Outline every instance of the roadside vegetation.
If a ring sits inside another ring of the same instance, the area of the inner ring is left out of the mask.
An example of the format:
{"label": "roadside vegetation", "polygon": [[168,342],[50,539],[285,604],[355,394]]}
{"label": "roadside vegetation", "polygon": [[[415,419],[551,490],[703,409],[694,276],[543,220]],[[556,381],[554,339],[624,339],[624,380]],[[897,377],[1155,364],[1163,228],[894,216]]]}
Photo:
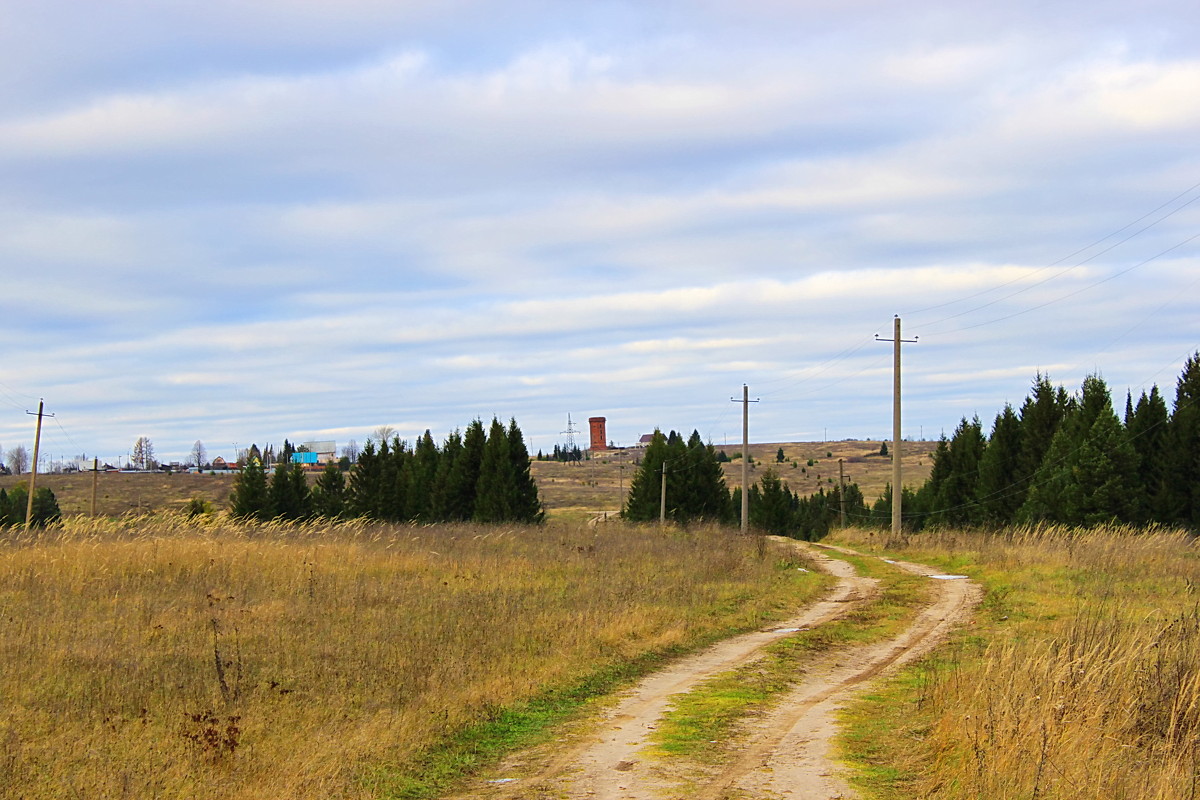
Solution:
{"label": "roadside vegetation", "polygon": [[295,523],[236,522],[202,513],[113,521],[73,519],[36,531],[9,530],[0,536],[0,695],[6,699],[0,718],[0,796],[30,798],[78,796],[277,798],[433,797],[507,748],[536,741],[554,723],[675,654],[791,614],[825,586],[823,576],[798,570],[754,538],[706,527],[669,531],[614,524],[598,529],[576,526],[397,525],[362,521]]}
{"label": "roadside vegetation", "polygon": [[[1030,798],[1096,800],[1119,797],[1167,800],[1200,797],[1200,547],[1188,533],[1114,526],[1087,529],[1055,526],[1013,529],[999,533],[926,532],[888,543],[886,552],[970,575],[984,585],[986,595],[975,623],[919,663],[904,670],[846,709],[842,745],[865,797],[888,799]],[[870,550],[875,535],[850,531],[838,537],[857,548]]]}

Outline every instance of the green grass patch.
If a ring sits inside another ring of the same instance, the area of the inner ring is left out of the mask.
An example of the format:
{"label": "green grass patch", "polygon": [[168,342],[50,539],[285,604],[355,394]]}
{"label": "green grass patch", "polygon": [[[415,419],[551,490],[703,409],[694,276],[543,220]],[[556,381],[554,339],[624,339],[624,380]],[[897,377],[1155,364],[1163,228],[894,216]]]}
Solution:
{"label": "green grass patch", "polygon": [[439,745],[423,753],[412,763],[398,767],[384,766],[374,767],[364,773],[360,782],[379,797],[388,800],[424,800],[442,795],[463,779],[499,762],[504,756],[518,749],[535,746],[549,740],[558,726],[577,714],[591,702],[628,685],[683,653],[682,649],[672,648],[598,670],[573,686],[548,690],[527,702],[510,708],[496,709],[490,718],[459,730]]}
{"label": "green grass patch", "polygon": [[830,556],[851,562],[859,573],[880,580],[880,594],[843,618],[784,638],[764,648],[763,657],[741,667],[717,675],[675,699],[651,738],[655,751],[664,756],[681,756],[709,763],[722,761],[735,727],[747,716],[765,709],[796,684],[814,655],[842,646],[868,644],[899,633],[912,619],[929,594],[928,579],[905,572],[878,559],[827,552]]}

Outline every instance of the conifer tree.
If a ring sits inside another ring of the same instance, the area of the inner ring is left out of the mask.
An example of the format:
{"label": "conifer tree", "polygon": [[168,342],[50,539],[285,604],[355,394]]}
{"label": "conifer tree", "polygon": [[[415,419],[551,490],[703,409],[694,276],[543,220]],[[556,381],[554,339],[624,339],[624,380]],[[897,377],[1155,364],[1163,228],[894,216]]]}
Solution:
{"label": "conifer tree", "polygon": [[[662,467],[668,453],[667,437],[656,427],[650,443],[642,453],[641,460],[631,479],[630,486],[622,516],[633,521],[652,521],[658,519],[660,508]],[[671,491],[668,487],[668,499]]]}
{"label": "conifer tree", "polygon": [[390,442],[384,441],[380,446],[379,495],[375,503],[375,518],[388,521],[406,521],[408,480],[406,472],[409,455],[407,442],[394,435]]}
{"label": "conifer tree", "polygon": [[515,418],[511,418],[507,433],[507,447],[512,473],[513,493],[511,503],[511,521],[529,524],[541,523],[544,518],[544,511],[538,492],[537,485],[532,476],[529,454],[520,429]]}
{"label": "conifer tree", "polygon": [[1095,374],[1085,378],[1079,403],[1072,405],[1055,435],[1019,516],[1024,521],[1050,521],[1068,524],[1095,524],[1116,520],[1127,520],[1138,506],[1136,472],[1137,457],[1112,408],[1107,385]]}
{"label": "conifer tree", "polygon": [[675,519],[682,522],[701,520],[716,522],[726,522],[732,519],[732,509],[723,471],[711,444],[705,444],[697,431],[693,430],[684,448],[680,448],[680,460],[678,502],[674,503]]}
{"label": "conifer tree", "polygon": [[433,503],[433,489],[437,473],[440,454],[429,429],[417,441],[411,457],[407,459],[403,481],[406,495],[404,519],[416,521],[428,521],[432,519]]}
{"label": "conifer tree", "polygon": [[1178,380],[1175,400],[1169,427],[1167,471],[1163,495],[1163,511],[1167,521],[1189,526],[1194,530],[1200,529],[1200,350],[1188,359]]}
{"label": "conifer tree", "polygon": [[312,511],[315,516],[336,519],[343,517],[347,510],[346,486],[344,476],[336,463],[328,462],[313,487],[310,495]]}
{"label": "conifer tree", "polygon": [[350,473],[348,496],[348,507],[351,515],[379,519],[380,499],[383,493],[382,476],[382,457],[377,451],[373,440],[368,438]]}
{"label": "conifer tree", "polygon": [[446,498],[444,502],[445,518],[449,520],[469,520],[474,517],[477,494],[486,440],[486,435],[481,420],[475,419],[467,427],[462,438],[462,446],[461,451],[450,468],[445,491]]}
{"label": "conifer tree", "polygon": [[986,444],[982,434],[980,421],[977,416],[969,422],[964,416],[949,443],[948,453],[950,464],[949,474],[941,484],[934,511],[939,513],[937,522],[952,526],[963,526],[977,521],[979,514],[976,500],[980,467]]}
{"label": "conifer tree", "polygon": [[1020,411],[1021,433],[1021,451],[1017,471],[1021,481],[1020,499],[1023,503],[1029,489],[1038,479],[1038,471],[1042,465],[1056,433],[1071,405],[1064,389],[1052,386],[1049,376],[1037,372],[1031,393],[1026,399]]}
{"label": "conifer tree", "polygon": [[516,490],[509,450],[508,433],[498,419],[494,417],[489,429],[481,464],[473,518],[477,522],[489,523],[509,521],[513,515],[512,501]]}
{"label": "conifer tree", "polygon": [[451,493],[451,478],[455,465],[463,450],[462,434],[456,430],[447,437],[442,446],[431,494],[431,518],[440,521],[454,520],[455,507]]}
{"label": "conifer tree", "polygon": [[1132,395],[1127,395],[1127,411],[1125,424],[1130,443],[1136,452],[1138,464],[1137,477],[1144,502],[1136,513],[1135,522],[1159,521],[1168,522],[1165,506],[1165,495],[1169,465],[1170,447],[1169,417],[1165,402],[1155,384],[1149,394],[1143,391],[1136,405],[1132,404]]}
{"label": "conifer tree", "polygon": [[[250,457],[235,480],[231,495],[231,511],[235,517],[265,521],[270,520],[273,516],[267,481],[261,461],[257,458]],[[251,450],[258,450],[253,444]]]}
{"label": "conifer tree", "polygon": [[309,511],[309,490],[302,468],[297,464],[281,464],[277,465],[270,482],[269,495],[274,518],[291,521],[307,518]]}
{"label": "conifer tree", "polygon": [[776,535],[793,535],[796,527],[795,499],[787,485],[783,483],[773,469],[767,469],[758,482],[751,487],[749,504],[750,524],[757,529]]}
{"label": "conifer tree", "polygon": [[980,511],[979,521],[994,526],[1007,525],[1013,521],[1026,493],[1026,487],[1022,484],[1019,469],[1021,446],[1021,426],[1020,421],[1011,405],[1006,403],[1004,409],[996,416],[990,437],[979,466],[979,480],[976,497]]}

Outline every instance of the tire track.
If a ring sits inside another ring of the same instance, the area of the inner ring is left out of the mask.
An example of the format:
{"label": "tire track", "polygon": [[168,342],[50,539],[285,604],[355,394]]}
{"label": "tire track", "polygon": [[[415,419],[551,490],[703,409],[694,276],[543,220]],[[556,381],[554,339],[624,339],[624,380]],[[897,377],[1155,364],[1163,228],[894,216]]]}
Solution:
{"label": "tire track", "polygon": [[[779,537],[771,538],[788,546],[804,547],[820,568],[839,579],[828,595],[794,618],[772,628],[730,638],[646,678],[625,693],[590,734],[572,743],[563,741],[515,756],[494,774],[503,776],[475,783],[461,798],[592,800],[661,800],[668,798],[719,800],[734,791],[741,797],[786,796],[799,800],[830,800],[853,797],[830,758],[829,747],[836,728],[832,712],[862,684],[928,651],[956,624],[967,616],[979,598],[978,587],[966,580],[935,581],[938,595],[901,634],[879,643],[834,651],[817,661],[803,680],[765,715],[747,722],[746,744],[728,765],[681,790],[676,777],[643,754],[651,735],[675,695],[687,692],[705,679],[760,658],[764,646],[789,634],[835,621],[878,594],[877,580],[858,576],[850,563],[828,557],[812,546]],[[937,572],[920,564],[892,562],[906,571],[931,576]],[[855,551],[821,545],[825,549],[858,555]]]}

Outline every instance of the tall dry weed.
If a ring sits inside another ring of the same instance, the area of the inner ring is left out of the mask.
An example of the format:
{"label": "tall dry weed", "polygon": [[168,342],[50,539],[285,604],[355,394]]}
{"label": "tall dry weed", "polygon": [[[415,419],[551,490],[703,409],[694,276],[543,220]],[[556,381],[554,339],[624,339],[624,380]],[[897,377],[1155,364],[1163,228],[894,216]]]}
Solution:
{"label": "tall dry weed", "polygon": [[1121,798],[1189,800],[1198,796],[1200,733],[1200,606],[1195,591],[1200,578],[1200,550],[1192,536],[1180,532],[1119,527],[1086,530],[1047,527],[1018,529],[999,534],[937,532],[909,537],[903,551],[907,557],[931,559],[978,574],[989,587],[978,629],[969,632],[956,657],[943,654],[941,667],[925,669],[918,699],[922,711],[908,732],[917,743],[907,768],[923,778],[914,785],[917,796],[931,798],[1060,798],[1074,800]]}

